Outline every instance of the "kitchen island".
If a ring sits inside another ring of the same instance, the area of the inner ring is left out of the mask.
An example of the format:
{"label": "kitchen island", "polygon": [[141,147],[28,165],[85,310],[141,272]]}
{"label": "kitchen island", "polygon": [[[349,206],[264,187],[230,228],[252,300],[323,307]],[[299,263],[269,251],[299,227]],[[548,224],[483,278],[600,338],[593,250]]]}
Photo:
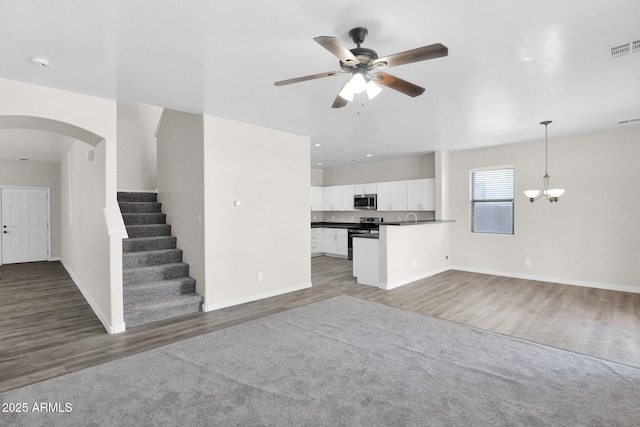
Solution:
{"label": "kitchen island", "polygon": [[449,227],[453,220],[436,220],[434,221],[392,222],[380,224],[378,238],[371,236],[354,236],[353,245],[354,275],[359,283],[377,287],[389,290],[408,283],[449,270]]}

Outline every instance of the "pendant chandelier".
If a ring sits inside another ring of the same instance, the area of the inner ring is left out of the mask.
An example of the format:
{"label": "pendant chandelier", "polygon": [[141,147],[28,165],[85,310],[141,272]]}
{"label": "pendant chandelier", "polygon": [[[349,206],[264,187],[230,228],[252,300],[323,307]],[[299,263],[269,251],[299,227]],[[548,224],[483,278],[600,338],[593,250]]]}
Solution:
{"label": "pendant chandelier", "polygon": [[548,173],[548,134],[547,127],[553,121],[544,121],[539,124],[545,125],[545,174],[543,177],[543,190],[524,190],[525,195],[532,203],[540,197],[545,196],[549,201],[553,203],[558,201],[560,196],[564,193],[565,189],[549,189],[549,179],[550,177]]}

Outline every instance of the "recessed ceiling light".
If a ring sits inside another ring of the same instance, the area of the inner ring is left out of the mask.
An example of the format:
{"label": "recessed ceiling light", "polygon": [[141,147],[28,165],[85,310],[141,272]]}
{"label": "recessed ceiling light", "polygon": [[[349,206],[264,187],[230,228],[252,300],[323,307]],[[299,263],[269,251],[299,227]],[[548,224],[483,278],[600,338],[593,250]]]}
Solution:
{"label": "recessed ceiling light", "polygon": [[317,162],[317,165],[323,165],[323,162]]}
{"label": "recessed ceiling light", "polygon": [[312,145],[315,147],[319,147],[322,145],[320,143],[316,143]]}
{"label": "recessed ceiling light", "polygon": [[364,156],[368,157],[372,157],[374,155],[370,154],[367,154]]}
{"label": "recessed ceiling light", "polygon": [[31,62],[42,67],[52,67],[52,64],[46,58],[38,56],[35,56],[31,58]]}

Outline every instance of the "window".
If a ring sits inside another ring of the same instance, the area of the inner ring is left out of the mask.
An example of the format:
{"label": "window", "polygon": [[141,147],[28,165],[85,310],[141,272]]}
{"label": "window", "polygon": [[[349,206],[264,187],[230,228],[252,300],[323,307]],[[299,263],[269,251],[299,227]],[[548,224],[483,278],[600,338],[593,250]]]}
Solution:
{"label": "window", "polygon": [[514,234],[514,217],[513,213],[514,203],[514,167],[504,167],[499,169],[480,169],[471,171],[471,232],[476,233],[507,234]]}

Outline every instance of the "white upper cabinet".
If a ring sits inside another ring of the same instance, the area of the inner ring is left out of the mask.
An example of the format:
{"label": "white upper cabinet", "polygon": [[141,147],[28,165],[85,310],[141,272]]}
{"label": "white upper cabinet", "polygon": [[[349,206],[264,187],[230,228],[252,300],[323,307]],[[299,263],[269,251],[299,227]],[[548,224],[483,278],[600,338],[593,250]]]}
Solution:
{"label": "white upper cabinet", "polygon": [[369,183],[365,184],[358,184],[354,185],[355,194],[376,194],[377,192],[377,184],[375,183]]}
{"label": "white upper cabinet", "polygon": [[435,211],[435,178],[425,179],[362,184],[321,187],[311,187],[311,211],[354,211],[353,200],[355,194],[377,194],[377,210],[382,211]]}
{"label": "white upper cabinet", "polygon": [[354,185],[342,185],[341,188],[341,210],[346,211],[350,211],[354,210],[354,198],[355,190]]}
{"label": "white upper cabinet", "polygon": [[394,182],[377,183],[377,211],[406,211],[408,208],[408,181],[396,181]]}
{"label": "white upper cabinet", "polygon": [[342,197],[341,186],[331,186],[327,187],[323,187],[323,201],[324,211],[336,211],[341,210]]}
{"label": "white upper cabinet", "polygon": [[319,187],[311,186],[311,211],[324,211],[323,200],[323,188]]}
{"label": "white upper cabinet", "polygon": [[408,210],[411,211],[415,210],[420,211],[435,211],[435,179],[431,178],[429,179],[412,180],[408,181]]}

